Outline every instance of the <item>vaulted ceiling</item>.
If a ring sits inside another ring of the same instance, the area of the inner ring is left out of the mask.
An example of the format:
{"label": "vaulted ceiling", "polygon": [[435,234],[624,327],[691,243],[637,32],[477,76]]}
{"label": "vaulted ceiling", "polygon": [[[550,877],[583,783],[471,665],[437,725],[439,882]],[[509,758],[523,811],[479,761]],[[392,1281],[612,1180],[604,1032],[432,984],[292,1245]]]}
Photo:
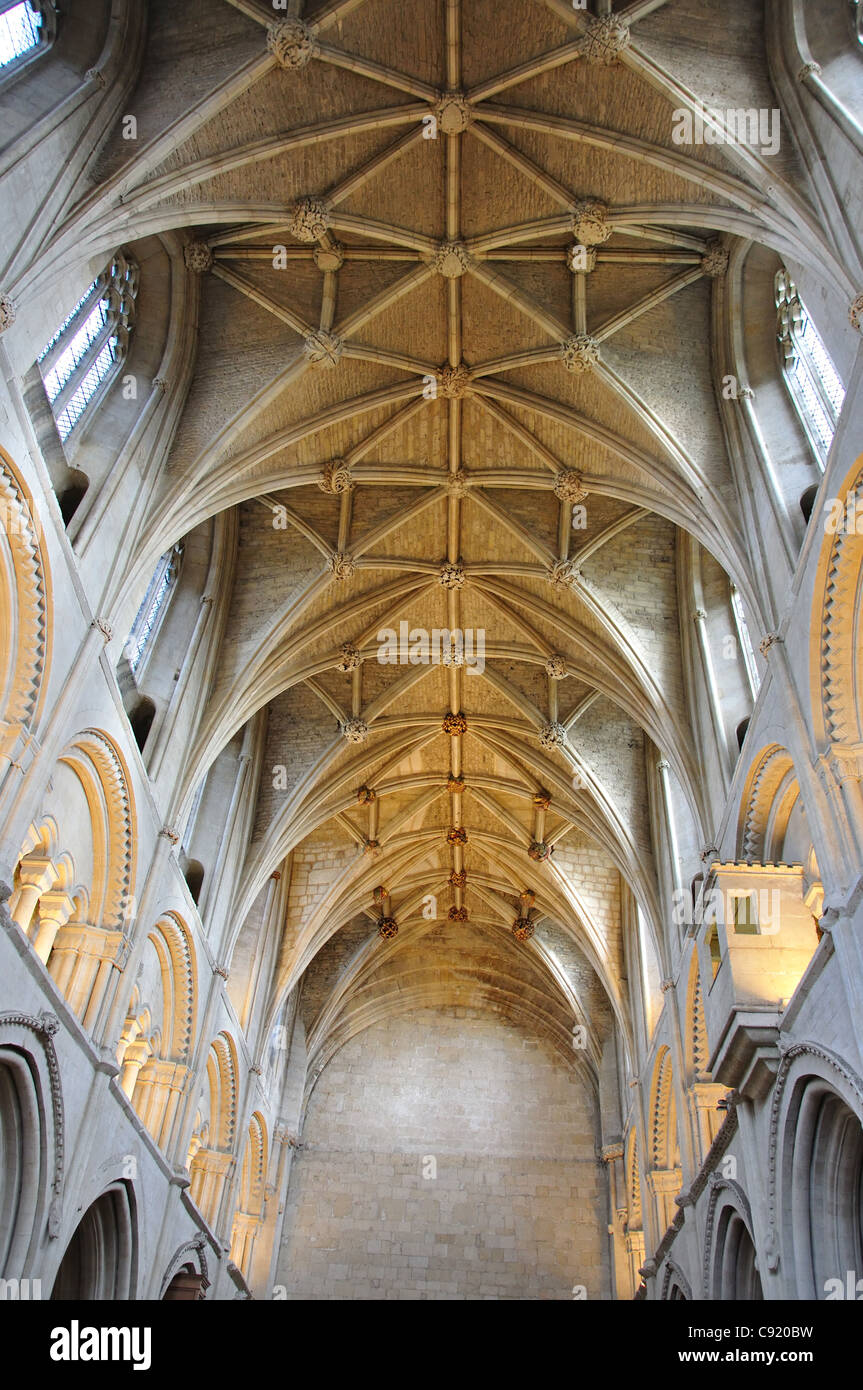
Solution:
{"label": "vaulted ceiling", "polygon": [[[268,734],[254,835],[235,915],[242,922],[270,873],[294,851],[293,895],[278,973],[285,990],[316,960],[309,1028],[347,1029],[389,991],[407,1008],[435,997],[500,1001],[565,1037],[573,1017],[589,1017],[601,1038],[613,1009],[629,1031],[618,874],[652,917],[659,913],[645,774],[646,751],[661,751],[700,836],[707,835],[705,791],[685,698],[678,613],[678,534],[694,535],[747,594],[754,594],[716,392],[712,323],[723,304],[729,250],[741,237],[829,265],[788,144],[769,165],[739,145],[676,145],[671,114],[697,96],[720,106],[772,107],[759,7],[639,0],[613,15],[547,0],[335,0],[298,18],[252,0],[177,5],[155,2],[135,105],[143,154],[130,161],[120,135],[101,157],[102,186],[62,233],[94,252],[136,234],[187,229],[186,261],[200,293],[196,366],[155,505],[135,560],[142,573],[168,545],[217,514],[237,508],[239,538],[233,590],[216,680],[183,784],[186,798],[229,739],[266,706]],[[485,635],[484,664],[381,664],[379,631],[457,629]],[[513,937],[513,919],[530,917],[531,939]],[[400,932],[382,941],[377,923],[393,918]]]}

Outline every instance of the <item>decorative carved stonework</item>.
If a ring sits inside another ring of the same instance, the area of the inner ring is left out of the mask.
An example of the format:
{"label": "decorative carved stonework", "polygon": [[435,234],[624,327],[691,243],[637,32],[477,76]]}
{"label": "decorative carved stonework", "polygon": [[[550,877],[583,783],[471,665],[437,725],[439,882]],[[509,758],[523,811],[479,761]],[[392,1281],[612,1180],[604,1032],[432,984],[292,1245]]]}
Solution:
{"label": "decorative carved stonework", "polygon": [[805,82],[806,78],[811,75],[818,76],[822,76],[822,68],[820,64],[814,61],[809,61],[800,68],[797,74],[797,81],[801,83]]}
{"label": "decorative carved stonework", "polygon": [[435,255],[432,263],[436,273],[445,278],[452,279],[461,277],[468,269],[471,263],[471,259],[465,244],[459,241],[441,243]]}
{"label": "decorative carved stonework", "polygon": [[552,799],[549,792],[542,787],[532,795],[532,804],[539,809],[546,810],[550,808]]}
{"label": "decorative carved stonework", "polygon": [[321,240],[330,226],[331,214],[328,205],[321,199],[310,196],[296,200],[291,211],[289,226],[290,233],[298,241],[310,244]]}
{"label": "decorative carved stonework", "polygon": [[556,654],[552,654],[546,660],[544,666],[545,671],[548,677],[555,681],[560,681],[567,678],[568,672],[565,660],[563,656]]}
{"label": "decorative carved stonework", "polygon": [[463,777],[457,777],[450,773],[447,780],[447,789],[451,794],[460,793],[464,791],[466,787],[466,783]]}
{"label": "decorative carved stonework", "polygon": [[383,904],[385,899],[390,896],[387,887],[382,884],[376,886],[373,890],[372,896],[374,904],[379,907]]}
{"label": "decorative carved stonework", "polygon": [[330,556],[328,564],[335,580],[341,582],[351,578],[355,571],[355,565],[351,556],[344,552],[335,552]]}
{"label": "decorative carved stonework", "polygon": [[590,18],[581,43],[581,54],[589,63],[600,66],[610,66],[615,64],[630,42],[630,32],[628,24],[611,15]]}
{"label": "decorative carved stonework", "polygon": [[370,804],[376,800],[376,792],[365,784],[357,789],[356,795],[358,803],[362,805],[366,805]]}
{"label": "decorative carved stonework", "polygon": [[395,937],[398,933],[398,924],[395,918],[391,917],[382,917],[378,923],[378,931],[380,936],[385,940],[389,940]]}
{"label": "decorative carved stonework", "polygon": [[547,579],[554,588],[560,590],[573,587],[581,578],[581,573],[573,560],[567,560],[557,562],[547,570]]}
{"label": "decorative carved stonework", "polygon": [[442,728],[444,733],[451,736],[459,736],[465,733],[468,727],[466,717],[461,713],[447,713],[443,719]]}
{"label": "decorative carved stonework", "polygon": [[369,728],[366,722],[361,718],[357,716],[353,716],[345,721],[341,727],[342,734],[347,741],[353,743],[362,743],[368,738],[369,732]]}
{"label": "decorative carved stonework", "polygon": [[556,721],[549,721],[542,725],[538,734],[540,745],[547,750],[565,746],[566,740],[566,731],[564,726]]}
{"label": "decorative carved stonework", "polygon": [[444,135],[456,135],[466,130],[472,120],[472,110],[463,93],[456,91],[442,93],[435,108],[435,112],[440,130]]}
{"label": "decorative carved stonework", "polygon": [[576,203],[572,212],[572,229],[576,240],[585,246],[590,247],[602,244],[608,240],[612,234],[613,228],[608,219],[608,209],[605,203],[591,199],[583,199]]}
{"label": "decorative carved stonework", "polygon": [[361,665],[363,660],[362,656],[358,648],[353,643],[345,642],[341,646],[341,654],[339,659],[336,663],[335,669],[347,673],[351,672]]}
{"label": "decorative carved stonework", "polygon": [[304,339],[304,351],[309,361],[314,365],[323,364],[333,368],[339,360],[343,350],[343,343],[341,339],[333,334],[324,330],[315,330]]}
{"label": "decorative carved stonework", "polygon": [[849,321],[852,327],[857,331],[863,333],[863,293],[856,296],[849,307]]}
{"label": "decorative carved stonework", "polygon": [[184,261],[187,268],[190,272],[200,275],[207,273],[213,268],[214,258],[211,248],[203,241],[192,241],[184,246]]}
{"label": "decorative carved stonework", "polygon": [[91,623],[91,629],[97,630],[101,633],[106,646],[110,643],[113,637],[113,630],[110,624],[104,618],[96,618]]}
{"label": "decorative carved stonework", "polygon": [[533,923],[528,917],[520,916],[514,919],[511,929],[513,935],[519,942],[526,942],[533,936],[535,928]]}
{"label": "decorative carved stonework", "polygon": [[12,299],[8,294],[0,293],[0,333],[7,331],[14,323],[16,319],[16,310],[15,305]]}
{"label": "decorative carved stonework", "polygon": [[448,881],[450,885],[455,888],[465,888],[467,883],[467,871],[463,869],[459,871],[451,870]]}
{"label": "decorative carved stonework", "polygon": [[467,908],[463,906],[459,907],[453,906],[448,910],[448,920],[456,922],[466,922],[468,919],[468,912]]}
{"label": "decorative carved stonework", "polygon": [[706,251],[701,260],[701,268],[704,274],[712,278],[724,276],[727,272],[729,261],[729,252],[719,239],[714,239],[708,243]]}
{"label": "decorative carved stonework", "polygon": [[317,268],[323,273],[339,271],[344,264],[345,258],[343,246],[332,238],[328,238],[327,242],[315,247],[313,256]]}
{"label": "decorative carved stonework", "polygon": [[323,467],[317,484],[321,491],[328,494],[340,494],[353,489],[355,485],[351,473],[350,465],[340,458],[336,458],[327,463]]}
{"label": "decorative carved stonework", "polygon": [[783,640],[777,633],[773,632],[766,635],[759,643],[759,652],[766,658],[774,645]]}
{"label": "decorative carved stonework", "polygon": [[458,590],[463,587],[465,580],[465,573],[462,565],[446,562],[441,565],[439,577],[439,582],[442,587],[448,590]]}
{"label": "decorative carved stonework", "polygon": [[469,490],[468,475],[466,471],[460,468],[454,473],[447,474],[444,486],[449,497],[463,498]]}
{"label": "decorative carved stonework", "polygon": [[374,859],[379,858],[381,851],[380,842],[376,839],[367,839],[364,844],[363,849],[363,854],[367,857]]}
{"label": "decorative carved stonework", "polygon": [[546,841],[533,841],[529,847],[527,852],[529,857],[536,862],[542,862],[546,860],[551,856],[552,848]]}
{"label": "decorative carved stonework", "polygon": [[437,374],[437,385],[439,395],[445,398],[461,399],[467,394],[471,380],[470,369],[463,362],[455,366],[444,365]]}
{"label": "decorative carved stonework", "polygon": [[585,334],[571,335],[560,344],[560,355],[567,370],[576,374],[584,374],[593,370],[599,359],[599,346],[596,340],[590,336]]}
{"label": "decorative carved stonework", "polygon": [[459,844],[463,845],[467,843],[467,831],[462,827],[452,827],[447,833],[446,839],[448,844],[453,845]]}
{"label": "decorative carved stonework", "polygon": [[287,70],[298,70],[305,66],[319,51],[316,41],[316,27],[307,25],[298,19],[286,19],[268,26],[266,43],[268,51],[274,56],[279,66]]}
{"label": "decorative carved stonework", "polygon": [[582,475],[576,470],[569,469],[558,472],[554,481],[553,488],[555,496],[561,500],[574,504],[582,503],[588,496],[588,491],[584,488]]}

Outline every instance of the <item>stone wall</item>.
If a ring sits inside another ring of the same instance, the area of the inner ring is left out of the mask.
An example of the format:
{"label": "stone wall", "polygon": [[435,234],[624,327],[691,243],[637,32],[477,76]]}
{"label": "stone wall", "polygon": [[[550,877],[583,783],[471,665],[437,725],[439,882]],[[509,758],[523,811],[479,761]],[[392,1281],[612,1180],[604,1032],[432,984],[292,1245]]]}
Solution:
{"label": "stone wall", "polygon": [[300,1150],[293,1163],[277,1278],[290,1298],[423,1299],[572,1299],[574,1285],[584,1285],[589,1298],[608,1297],[604,1176],[595,1154],[592,1097],[559,1056],[508,1022],[488,1014],[455,1008],[423,1011],[374,1026],[351,1040],[324,1071],[310,1100]]}

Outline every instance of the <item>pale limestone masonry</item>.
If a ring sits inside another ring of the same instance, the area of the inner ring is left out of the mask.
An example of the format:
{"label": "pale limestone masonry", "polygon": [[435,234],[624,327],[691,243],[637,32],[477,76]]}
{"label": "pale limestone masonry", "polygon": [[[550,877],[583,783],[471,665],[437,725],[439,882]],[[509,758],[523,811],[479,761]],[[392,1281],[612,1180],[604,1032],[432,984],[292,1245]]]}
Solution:
{"label": "pale limestone masonry", "polygon": [[[862,114],[857,47],[848,0],[598,2],[583,12],[561,0],[454,0],[422,7],[371,0],[322,0],[277,11],[262,0],[66,0],[43,5],[40,41],[0,70],[0,1288],[38,1278],[45,1300],[574,1300],[797,1301],[828,1298],[863,1271],[863,675]],[[723,113],[781,114],[778,149],[733,136]],[[679,117],[704,98],[720,113],[712,142],[679,141]]]}
{"label": "pale limestone masonry", "polygon": [[461,1008],[429,1011],[373,1029],[346,1045],[329,1065],[311,1095],[301,1149],[295,1159],[276,1281],[285,1284],[288,1298],[444,1299],[448,1298],[571,1299],[573,1285],[584,1284],[590,1298],[608,1297],[607,1255],[590,1213],[598,1198],[602,1173],[596,1152],[594,1107],[581,1085],[551,1052],[511,1024]]}

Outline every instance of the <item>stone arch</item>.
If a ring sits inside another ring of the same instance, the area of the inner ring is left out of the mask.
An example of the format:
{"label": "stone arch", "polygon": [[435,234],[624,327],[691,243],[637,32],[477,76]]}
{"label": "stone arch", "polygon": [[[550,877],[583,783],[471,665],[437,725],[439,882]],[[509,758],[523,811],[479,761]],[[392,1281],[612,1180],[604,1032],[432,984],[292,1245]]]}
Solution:
{"label": "stone arch", "polygon": [[248,1280],[250,1272],[255,1238],[264,1218],[265,1188],[269,1154],[268,1136],[266,1122],[260,1112],[256,1112],[251,1116],[241,1173],[239,1198],[232,1231],[231,1258]]}
{"label": "stone arch", "polygon": [[770,1270],[784,1266],[787,1296],[803,1299],[823,1298],[831,1293],[830,1280],[842,1282],[841,1298],[849,1296],[843,1287],[848,1271],[863,1272],[863,1223],[860,1210],[860,1194],[863,1183],[863,1079],[834,1052],[815,1043],[803,1041],[789,1047],[782,1058],[774,1089],[769,1134],[767,1259]]}
{"label": "stone arch", "polygon": [[205,1248],[206,1242],[202,1234],[176,1249],[169,1263],[160,1290],[159,1299],[166,1301],[203,1301],[210,1283]]}
{"label": "stone arch", "polygon": [[630,1131],[627,1141],[625,1162],[626,1188],[628,1211],[627,1225],[629,1230],[640,1229],[642,1225],[642,1209],[641,1186],[636,1132],[634,1126]]}
{"label": "stone arch", "polygon": [[0,1276],[29,1277],[43,1232],[52,1240],[59,1233],[64,1173],[65,1140],[63,1099],[57,1058],[52,1038],[60,1025],[53,1014],[0,1013],[0,1142],[4,1156],[3,1173],[0,1177]]}
{"label": "stone arch", "polygon": [[650,1094],[650,1168],[665,1170],[675,1167],[679,1161],[676,1127],[676,1107],[674,1094],[672,1061],[670,1049],[664,1044],[659,1051],[654,1068]]}
{"label": "stone arch", "polygon": [[51,595],[50,576],[33,499],[7,454],[0,448],[0,655],[0,754],[11,763],[20,751],[21,741],[37,729],[43,702],[50,655]]}
{"label": "stone arch", "polygon": [[73,768],[83,787],[90,807],[95,857],[97,865],[90,893],[90,911],[96,925],[119,928],[124,924],[134,889],[136,829],[136,817],[128,770],[124,759],[114,741],[101,730],[87,729],[76,736],[57,760]]}
{"label": "stone arch", "polygon": [[174,1119],[189,1073],[189,1063],[194,1042],[197,1002],[197,981],[194,945],[187,926],[175,912],[165,913],[150,932],[139,978],[134,986],[116,1053],[121,1067],[121,1086],[157,1143],[168,1145]]}
{"label": "stone arch", "polygon": [[826,536],[815,586],[812,618],[811,691],[816,741],[835,755],[858,780],[863,773],[863,612],[863,468],[859,457],[836,496],[835,512],[825,515]]}
{"label": "stone arch", "polygon": [[773,843],[782,832],[780,821],[784,818],[785,828],[799,793],[799,789],[791,756],[786,749],[775,743],[763,748],[753,762],[747,776],[741,801],[738,825],[738,857],[751,862],[765,862],[769,859],[768,837]]}
{"label": "stone arch", "polygon": [[710,1050],[706,1024],[701,978],[697,951],[693,951],[690,964],[686,1001],[685,1028],[685,1062],[688,1080],[699,1080],[707,1073],[710,1054]]}
{"label": "stone arch", "polygon": [[238,1066],[236,1046],[230,1034],[223,1031],[211,1043],[206,1065],[206,1087],[209,1106],[209,1118],[205,1119],[199,1110],[195,1117],[189,1155],[191,1195],[209,1225],[215,1228],[219,1223],[227,1177],[233,1168],[238,1096]]}
{"label": "stone arch", "polygon": [[177,913],[169,912],[160,918],[148,937],[158,957],[163,987],[162,1055],[166,1059],[188,1063],[194,1045],[197,1008],[197,970],[194,944],[187,925]]}
{"label": "stone arch", "polygon": [[134,1198],[130,1186],[124,1182],[115,1182],[101,1193],[87,1210],[73,1232],[59,1265],[50,1297],[54,1301],[112,1301],[133,1299],[135,1295],[137,1252],[137,1224]]}
{"label": "stone arch", "polygon": [[693,1296],[690,1284],[679,1265],[670,1259],[666,1262],[660,1296],[662,1301],[691,1301]]}
{"label": "stone arch", "polygon": [[220,1148],[226,1151],[232,1150],[235,1135],[238,1079],[238,1068],[236,1048],[233,1038],[226,1032],[221,1032],[212,1044],[207,1064],[207,1072],[210,1089],[211,1111],[211,1131],[215,1130],[215,1136]]}
{"label": "stone arch", "polygon": [[762,1301],[763,1293],[752,1229],[751,1209],[746,1194],[737,1182],[719,1178],[715,1173],[711,1175],[711,1189],[707,1210],[704,1253],[704,1295],[706,1299],[729,1301]]}

